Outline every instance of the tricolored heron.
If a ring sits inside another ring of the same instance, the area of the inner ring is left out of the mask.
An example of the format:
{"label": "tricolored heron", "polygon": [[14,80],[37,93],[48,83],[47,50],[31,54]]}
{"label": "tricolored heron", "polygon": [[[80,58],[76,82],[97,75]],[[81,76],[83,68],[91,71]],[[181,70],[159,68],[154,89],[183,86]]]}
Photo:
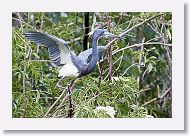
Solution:
{"label": "tricolored heron", "polygon": [[48,47],[50,58],[54,64],[58,66],[63,65],[63,67],[59,70],[59,74],[58,77],[62,77],[56,85],[60,87],[59,83],[65,78],[77,78],[81,77],[90,73],[94,70],[98,60],[100,60],[104,55],[107,49],[107,46],[98,46],[98,44],[97,43],[100,37],[119,37],[103,29],[95,29],[92,33],[92,48],[89,49],[82,52],[77,56],[76,55],[69,47],[66,41],[55,36],[48,34],[40,32],[26,32],[22,34],[29,40],[37,44],[42,44]]}

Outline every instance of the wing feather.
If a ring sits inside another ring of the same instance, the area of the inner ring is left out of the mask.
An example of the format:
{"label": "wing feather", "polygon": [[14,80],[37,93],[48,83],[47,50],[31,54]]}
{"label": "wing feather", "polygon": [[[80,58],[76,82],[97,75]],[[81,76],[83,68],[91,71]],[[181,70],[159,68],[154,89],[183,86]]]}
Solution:
{"label": "wing feather", "polygon": [[70,49],[67,43],[63,40],[55,36],[50,35],[45,33],[39,32],[26,32],[22,34],[29,40],[37,44],[42,44],[49,48],[48,49],[50,57],[54,64],[59,65],[63,64],[72,63],[71,59],[70,50]]}

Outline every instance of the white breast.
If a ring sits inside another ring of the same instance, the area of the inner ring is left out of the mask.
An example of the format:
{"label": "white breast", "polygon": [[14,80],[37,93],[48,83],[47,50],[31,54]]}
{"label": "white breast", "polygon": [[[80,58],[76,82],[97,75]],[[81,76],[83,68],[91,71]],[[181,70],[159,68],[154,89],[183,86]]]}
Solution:
{"label": "white breast", "polygon": [[69,64],[65,64],[59,71],[59,73],[58,77],[62,77],[73,78],[77,78],[79,76],[79,72],[77,68],[72,64],[68,63]]}

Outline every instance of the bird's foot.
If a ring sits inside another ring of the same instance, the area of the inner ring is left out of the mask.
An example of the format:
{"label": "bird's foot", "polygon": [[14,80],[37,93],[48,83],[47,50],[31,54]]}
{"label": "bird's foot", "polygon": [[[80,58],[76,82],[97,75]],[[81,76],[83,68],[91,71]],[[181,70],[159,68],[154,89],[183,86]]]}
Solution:
{"label": "bird's foot", "polygon": [[77,106],[73,103],[70,105],[72,105],[72,109],[73,109]]}

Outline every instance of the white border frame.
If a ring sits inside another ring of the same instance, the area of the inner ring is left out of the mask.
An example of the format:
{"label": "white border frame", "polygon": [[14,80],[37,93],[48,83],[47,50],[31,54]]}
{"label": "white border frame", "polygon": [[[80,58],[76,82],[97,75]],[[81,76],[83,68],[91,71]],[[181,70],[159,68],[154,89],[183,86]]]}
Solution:
{"label": "white border frame", "polygon": [[[113,1],[107,0],[98,0],[94,1],[86,0],[71,0],[67,1],[41,0],[40,1],[32,0],[25,1],[19,0],[14,1],[7,0],[1,3],[0,39],[0,62],[1,68],[0,73],[1,77],[0,88],[0,125],[2,129],[7,130],[184,130],[184,8],[183,1],[161,0],[157,1],[153,0],[117,0]],[[172,118],[153,118],[139,119],[137,118],[133,119],[129,118],[105,119],[83,119],[75,118],[77,119],[47,118],[12,118],[12,59],[11,61],[12,55],[12,15],[11,17],[13,11],[32,12],[59,12],[63,11],[72,12],[83,12],[87,11],[94,12],[98,11],[105,12],[127,12],[172,12],[173,41],[172,54],[172,78],[173,86],[172,84],[173,91],[172,114]]]}

